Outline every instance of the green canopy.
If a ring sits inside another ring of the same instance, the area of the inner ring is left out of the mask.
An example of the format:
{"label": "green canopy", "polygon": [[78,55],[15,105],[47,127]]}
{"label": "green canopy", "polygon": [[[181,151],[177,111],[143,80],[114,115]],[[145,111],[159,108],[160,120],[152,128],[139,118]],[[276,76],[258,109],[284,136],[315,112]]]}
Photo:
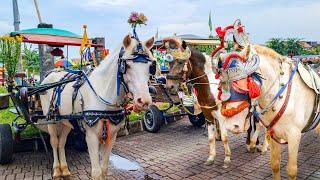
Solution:
{"label": "green canopy", "polygon": [[28,29],[17,31],[11,32],[11,36],[13,36],[21,34],[35,34],[46,35],[61,36],[66,37],[81,38],[81,36],[76,34],[69,31],[59,29],[51,28],[31,28],[33,29]]}

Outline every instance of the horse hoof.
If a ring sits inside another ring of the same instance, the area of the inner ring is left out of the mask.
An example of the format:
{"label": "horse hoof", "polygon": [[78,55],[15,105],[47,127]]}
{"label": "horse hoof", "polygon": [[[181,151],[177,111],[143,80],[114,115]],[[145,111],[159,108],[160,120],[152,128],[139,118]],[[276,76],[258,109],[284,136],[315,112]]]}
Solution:
{"label": "horse hoof", "polygon": [[247,152],[250,153],[254,153],[256,151],[256,147],[247,147]]}
{"label": "horse hoof", "polygon": [[213,165],[214,164],[214,160],[210,160],[208,159],[204,164],[204,165],[209,166]]}
{"label": "horse hoof", "polygon": [[60,167],[55,167],[53,170],[53,179],[60,179],[61,175],[62,176],[61,172]]}
{"label": "horse hoof", "polygon": [[61,167],[62,173],[62,177],[67,177],[71,176],[71,174],[67,166],[63,166],[65,167]]}

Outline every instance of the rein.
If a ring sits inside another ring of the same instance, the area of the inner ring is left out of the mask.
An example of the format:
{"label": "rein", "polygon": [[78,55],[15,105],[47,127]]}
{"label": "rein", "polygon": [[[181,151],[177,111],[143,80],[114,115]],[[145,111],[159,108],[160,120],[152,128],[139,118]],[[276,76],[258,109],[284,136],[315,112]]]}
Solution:
{"label": "rein", "polygon": [[[287,144],[287,142],[282,142],[278,140],[275,136],[275,134],[273,128],[279,120],[285,111],[287,107],[290,97],[292,86],[292,82],[293,78],[297,71],[298,67],[299,61],[298,61],[295,67],[291,72],[290,76],[286,84],[283,85],[279,90],[271,102],[264,108],[259,112],[255,109],[254,108],[253,116],[259,120],[266,128],[268,132],[268,137],[270,137],[278,143],[281,144]],[[287,89],[286,97],[284,102],[281,107],[281,108],[276,115],[272,120],[270,124],[268,125],[265,124],[260,117],[262,115],[270,110],[270,109],[284,92]]]}

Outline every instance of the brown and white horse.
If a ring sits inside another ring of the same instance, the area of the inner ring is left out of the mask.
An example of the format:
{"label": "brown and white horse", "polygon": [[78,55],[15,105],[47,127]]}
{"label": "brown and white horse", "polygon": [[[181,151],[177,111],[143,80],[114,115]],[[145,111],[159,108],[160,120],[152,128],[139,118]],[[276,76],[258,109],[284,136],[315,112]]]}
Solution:
{"label": "brown and white horse", "polygon": [[[104,60],[96,69],[94,69],[88,78],[92,85],[92,89],[87,81],[81,86],[75,101],[74,109],[72,109],[72,103],[73,83],[67,83],[61,94],[61,103],[59,107],[59,114],[64,115],[85,111],[107,111],[120,110],[118,105],[124,98],[126,94],[122,91],[117,97],[117,80],[120,48],[124,49],[122,57],[125,61],[126,65],[126,71],[123,75],[124,83],[126,83],[129,90],[133,94],[134,109],[138,111],[147,109],[151,102],[151,97],[148,90],[149,70],[151,62],[144,63],[142,62],[135,62],[132,60],[138,45],[142,48],[149,60],[155,60],[150,50],[154,42],[154,37],[143,43],[140,43],[129,35],[123,39],[123,44],[117,48],[113,55],[111,54],[108,59]],[[108,170],[109,156],[116,139],[116,135],[123,123],[116,125],[110,123],[109,131],[111,136],[108,143],[101,145],[100,140],[103,127],[101,120],[90,128],[86,123],[82,122],[86,132],[86,140],[90,157],[92,171],[91,174],[93,180],[105,180]],[[50,141],[53,151],[54,160],[53,165],[53,178],[61,177],[71,176],[65,157],[65,145],[68,134],[73,127],[69,121],[63,121],[48,125],[45,130],[50,133]],[[47,115],[50,107],[53,90],[49,89],[45,95],[41,95],[41,101],[44,114]],[[65,76],[67,72],[53,72],[46,77],[42,83],[45,84],[59,81]],[[107,100],[115,105],[107,105],[101,99]],[[100,163],[100,154],[102,160]]]}
{"label": "brown and white horse", "polygon": [[[170,38],[164,39],[168,52],[174,56],[174,61],[170,62],[170,70],[167,79],[167,88],[172,92],[178,91],[179,86],[183,81],[187,81],[192,84],[197,92],[197,98],[203,112],[208,122],[208,137],[210,150],[209,152],[209,156],[205,164],[209,165],[213,164],[216,155],[215,138],[217,132],[216,128],[220,128],[221,134],[221,138],[223,142],[225,153],[224,167],[228,167],[231,160],[231,153],[228,142],[227,130],[236,133],[244,132],[243,131],[248,128],[244,126],[245,119],[238,120],[238,116],[241,117],[245,114],[248,114],[249,109],[247,108],[239,114],[229,118],[222,116],[220,112],[221,108],[221,101],[217,100],[219,80],[215,80],[215,75],[213,71],[211,58],[201,53],[200,51],[187,47],[184,41],[174,37],[175,38]],[[255,139],[252,139],[251,148],[255,147],[260,128],[254,134]],[[265,152],[267,149],[266,143],[261,151]],[[242,126],[237,125],[243,123]],[[214,126],[218,124],[218,127]]]}
{"label": "brown and white horse", "polygon": [[[297,165],[298,151],[302,133],[310,123],[315,114],[314,109],[316,99],[316,95],[315,91],[307,86],[298,72],[295,74],[298,63],[286,57],[280,55],[273,50],[259,45],[250,45],[243,50],[239,55],[243,57],[243,59],[248,59],[247,55],[254,49],[259,57],[260,61],[259,67],[256,72],[260,73],[263,79],[261,95],[255,99],[251,99],[257,103],[256,115],[267,128],[270,139],[270,146],[271,152],[270,156],[271,166],[273,173],[273,179],[280,179],[281,146],[280,142],[287,142],[288,146],[288,153],[287,174],[290,179],[297,179]],[[239,118],[238,125],[243,126],[244,119],[246,119],[247,114],[243,114],[237,118]],[[221,56],[221,61],[225,61],[227,56]],[[320,133],[320,125],[315,129]]]}

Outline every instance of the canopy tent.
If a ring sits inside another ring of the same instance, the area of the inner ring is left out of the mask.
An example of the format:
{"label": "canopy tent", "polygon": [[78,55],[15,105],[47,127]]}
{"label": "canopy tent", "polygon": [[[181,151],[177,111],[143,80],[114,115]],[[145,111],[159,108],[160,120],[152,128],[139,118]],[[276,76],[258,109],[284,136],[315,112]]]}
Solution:
{"label": "canopy tent", "polygon": [[[62,46],[67,45],[76,46],[80,46],[82,41],[82,37],[81,36],[76,34],[69,31],[59,29],[51,28],[31,28],[33,29],[28,29],[17,31],[11,32],[10,35],[12,36],[21,35],[23,38],[23,42],[38,44],[45,44],[53,46]],[[103,47],[103,45],[93,43],[91,39],[89,41],[91,45],[91,47]]]}

